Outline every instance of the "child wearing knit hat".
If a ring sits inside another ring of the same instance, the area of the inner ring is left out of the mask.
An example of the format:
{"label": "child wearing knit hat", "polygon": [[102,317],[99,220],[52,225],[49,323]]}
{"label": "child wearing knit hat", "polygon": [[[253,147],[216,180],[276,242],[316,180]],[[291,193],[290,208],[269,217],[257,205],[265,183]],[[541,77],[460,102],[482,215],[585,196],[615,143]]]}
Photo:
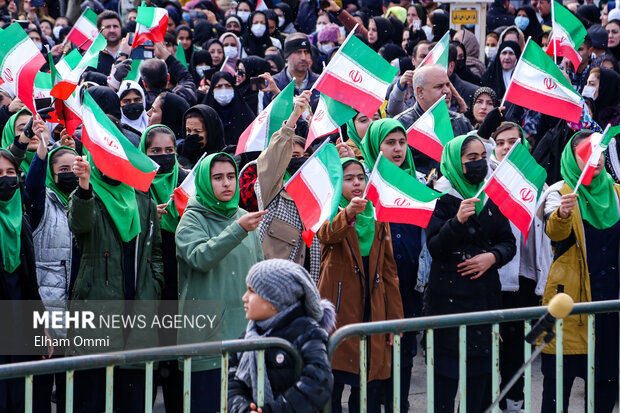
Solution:
{"label": "child wearing knit hat", "polygon": [[294,363],[286,353],[279,349],[267,350],[265,354],[265,368],[264,388],[265,402],[263,406],[257,406],[257,351],[252,351],[231,355],[229,378],[229,408],[231,412],[261,412],[266,413],[275,411],[315,412],[323,408],[331,395],[333,378],[327,355],[328,334],[335,328],[335,310],[333,304],[327,300],[322,300],[309,274],[302,266],[283,259],[273,259],[260,262],[252,266],[246,278],[247,290],[242,298],[248,322],[244,338],[277,337],[287,340],[300,352],[305,364],[300,377],[295,376]]}

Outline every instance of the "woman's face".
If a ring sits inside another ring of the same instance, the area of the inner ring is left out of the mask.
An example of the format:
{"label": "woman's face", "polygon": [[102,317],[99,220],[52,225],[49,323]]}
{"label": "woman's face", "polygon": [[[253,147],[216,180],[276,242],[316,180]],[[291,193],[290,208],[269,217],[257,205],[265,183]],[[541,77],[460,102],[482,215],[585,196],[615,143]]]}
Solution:
{"label": "woman's face", "polygon": [[326,14],[322,14],[317,17],[317,25],[321,24],[326,25],[330,23],[330,20],[328,15]]}
{"label": "woman's face", "polygon": [[74,162],[77,155],[70,153],[64,153],[64,154],[54,157],[54,163],[52,167],[53,177],[55,183],[58,184],[58,174],[63,173],[72,172],[72,167]]}
{"label": "woman's face", "polygon": [[523,10],[519,10],[517,13],[517,16],[526,17],[528,17],[527,13]]}
{"label": "woman's face", "polygon": [[41,43],[41,37],[38,32],[34,31],[31,32],[27,34],[34,42],[38,42]]}
{"label": "woman's face", "polygon": [[162,114],[163,116],[161,105],[162,107],[162,98],[157,97],[153,103],[151,107],[147,113],[149,120],[148,125],[158,124],[162,124]]}
{"label": "woman's face", "polygon": [[218,90],[233,89],[233,86],[224,78],[220,78],[214,86],[213,85],[214,90]]}
{"label": "woman's face", "polygon": [[601,64],[601,68],[605,68],[607,69],[614,70],[614,67],[612,61],[608,60],[603,60],[603,61]]}
{"label": "woman's face", "polygon": [[52,32],[52,27],[50,23],[46,21],[42,21],[41,20],[40,25],[41,30],[46,36],[51,37],[53,33]]}
{"label": "woman's face", "polygon": [[356,162],[352,162],[343,170],[343,179],[342,196],[350,202],[355,197],[362,197],[366,187],[365,173],[361,165]]}
{"label": "woman's face", "polygon": [[184,50],[188,50],[192,45],[192,41],[189,32],[185,30],[180,30],[177,36],[177,42],[180,42]]}
{"label": "woman's face", "polygon": [[217,66],[221,64],[223,60],[224,54],[224,53],[223,49],[221,45],[217,43],[214,43],[209,46],[208,51],[211,56],[212,60],[214,66]]}
{"label": "woman's face", "polygon": [[291,158],[299,158],[304,156],[305,152],[304,147],[296,143],[293,143],[293,149]]}
{"label": "woman's face", "polygon": [[152,138],[150,146],[146,149],[146,154],[150,156],[159,155],[175,154],[175,146],[173,137],[170,134],[158,133]]}
{"label": "woman's face", "polygon": [[403,32],[403,40],[401,44],[401,46],[404,50],[406,48],[408,40],[409,40],[409,33],[410,33],[408,29],[405,29]]}
{"label": "woman's face", "polygon": [[197,135],[201,138],[200,142],[202,143],[202,148],[206,147],[207,139],[207,132],[203,120],[200,118],[194,117],[190,117],[185,120],[185,129],[186,135]]}
{"label": "woman's face", "polygon": [[363,139],[369,126],[370,126],[371,122],[375,120],[380,119],[380,116],[377,112],[372,119],[361,113],[359,113],[354,119],[354,125],[357,133],[360,139]]}
{"label": "woman's face", "polygon": [[251,12],[251,8],[250,7],[247,3],[243,2],[238,5],[237,10],[239,12]]}
{"label": "woman's face", "polygon": [[478,139],[474,139],[466,146],[461,157],[461,161],[464,174],[466,171],[465,164],[472,161],[476,161],[480,159],[486,159],[487,155],[484,145]]}
{"label": "woman's face", "polygon": [[230,32],[232,32],[239,33],[241,30],[241,28],[238,22],[233,19],[232,19],[226,23],[226,30]]}
{"label": "woman's face", "polygon": [[245,79],[246,77],[246,72],[245,67],[243,63],[239,62],[237,67],[237,71],[236,76],[237,85],[241,84]]}
{"label": "woman's face", "polygon": [[[600,156],[597,166],[593,174],[594,177],[598,176],[603,170],[605,167],[605,155],[603,151]],[[574,156],[578,166],[581,171],[585,166],[585,164],[581,157],[576,154],[575,151],[577,147],[576,146],[573,150]]]}
{"label": "woman's face", "polygon": [[12,163],[7,159],[3,157],[0,157],[0,177],[9,176],[17,176],[17,171]]}
{"label": "woman's face", "polygon": [[258,13],[254,15],[252,19],[252,24],[262,24],[266,26],[266,20],[264,15],[260,13]]}
{"label": "woman's face", "polygon": [[400,167],[404,162],[407,149],[407,140],[404,133],[400,130],[395,130],[387,135],[381,144],[379,149],[383,152],[383,156],[394,163],[396,166]]}
{"label": "woman's face", "polygon": [[587,80],[587,86],[590,86],[595,88],[594,99],[597,99],[598,97],[599,86],[600,80],[598,75],[594,73],[593,73],[591,74],[590,74]]}
{"label": "woman's face", "polygon": [[495,137],[496,146],[494,151],[496,159],[501,162],[509,151],[514,145],[519,138],[520,132],[517,128],[514,128],[503,131]]}
{"label": "woman's face", "polygon": [[608,47],[611,48],[618,46],[620,43],[620,28],[616,23],[612,22],[606,25],[606,30],[608,34]]}
{"label": "woman's face", "polygon": [[472,111],[474,116],[475,120],[479,123],[483,121],[485,116],[494,108],[494,104],[493,100],[490,95],[486,93],[482,93],[478,97],[474,103]]}
{"label": "woman's face", "polygon": [[506,49],[503,49],[500,55],[500,62],[503,70],[509,70],[513,69],[517,61],[516,56],[512,50],[508,48],[504,48]]}
{"label": "woman's face", "polygon": [[376,42],[378,38],[377,26],[376,25],[375,21],[372,19],[370,19],[368,25],[368,40],[371,44]]}
{"label": "woman's face", "polygon": [[228,35],[223,39],[222,43],[224,47],[233,47],[237,48],[238,47],[237,43],[235,39],[232,35]]}
{"label": "woman's face", "polygon": [[504,43],[506,41],[513,41],[519,44],[519,37],[517,33],[513,32],[510,32],[506,33],[503,39]]}
{"label": "woman's face", "polygon": [[408,8],[407,15],[407,26],[410,27],[413,23],[414,20],[420,21],[416,8],[412,6]]}
{"label": "woman's face", "polygon": [[234,197],[236,190],[236,171],[232,164],[228,162],[216,162],[211,167],[211,184],[215,198],[222,202],[228,202]]}
{"label": "woman's face", "polygon": [[[18,116],[15,121],[14,128],[14,132],[15,136],[21,135],[25,127],[32,117],[29,113],[25,113]],[[39,137],[35,134],[31,139],[27,146],[27,151],[36,151],[40,141]]]}
{"label": "woman's face", "polygon": [[487,36],[485,42],[485,46],[492,47],[497,47],[498,45],[498,38],[490,34],[488,35]]}
{"label": "woman's face", "polygon": [[272,59],[267,59],[270,65],[270,72],[271,74],[275,74],[279,72],[278,68],[274,60]]}

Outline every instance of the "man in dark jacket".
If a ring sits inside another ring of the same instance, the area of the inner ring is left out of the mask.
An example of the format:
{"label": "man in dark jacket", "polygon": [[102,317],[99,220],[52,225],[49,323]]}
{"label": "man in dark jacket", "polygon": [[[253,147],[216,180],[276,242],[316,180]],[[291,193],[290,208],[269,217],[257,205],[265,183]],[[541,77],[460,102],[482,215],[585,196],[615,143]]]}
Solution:
{"label": "man in dark jacket", "polygon": [[99,54],[98,63],[96,71],[108,76],[113,65],[120,53],[121,33],[122,23],[121,19],[117,13],[111,10],[107,10],[99,14],[96,21],[97,27],[107,41],[107,47]]}
{"label": "man in dark jacket", "polygon": [[510,4],[510,0],[495,0],[489,7],[486,18],[487,32],[492,31],[499,27],[505,26],[509,26],[514,24],[514,16],[509,13],[508,10]]}
{"label": "man in dark jacket", "polygon": [[[416,104],[400,114],[395,118],[403,123],[406,130],[427,110],[442,96],[451,95],[449,79],[444,68],[439,65],[429,65],[422,67],[415,71],[413,78],[413,88],[416,99]],[[427,174],[433,169],[439,170],[439,162],[423,154],[419,150],[412,149],[416,167],[419,172]],[[471,123],[461,114],[449,110],[450,119],[455,136],[465,134],[473,129]]]}

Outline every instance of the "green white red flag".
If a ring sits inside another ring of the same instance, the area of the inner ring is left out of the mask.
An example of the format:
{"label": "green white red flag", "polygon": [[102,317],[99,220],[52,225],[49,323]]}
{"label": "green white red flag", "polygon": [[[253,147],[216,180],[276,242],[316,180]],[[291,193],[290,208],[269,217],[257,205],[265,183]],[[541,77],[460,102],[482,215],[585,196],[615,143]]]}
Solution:
{"label": "green white red flag", "polygon": [[420,118],[413,123],[407,131],[407,136],[408,144],[430,157],[441,162],[441,156],[443,151],[444,145],[454,138],[454,134],[445,97],[441,96]]}
{"label": "green white red flag", "polygon": [[58,99],[67,100],[75,89],[81,76],[87,67],[96,67],[98,58],[99,52],[105,48],[107,43],[103,36],[100,33],[83,56],[75,49],[69,53],[55,65],[56,77],[54,86],[50,94]]}
{"label": "green white red flag", "polygon": [[437,199],[444,195],[431,189],[401,169],[383,156],[381,151],[369,178],[364,197],[371,201],[374,206],[376,219],[383,222],[411,224],[426,228],[434,211]]}
{"label": "green white red flag", "polygon": [[388,88],[398,71],[398,70],[351,33],[323,71],[320,77],[315,84],[315,88],[324,94],[342,103],[352,107],[370,117],[376,113],[385,100]]}
{"label": "green white red flag", "polygon": [[83,129],[82,134],[82,143],[91,155],[93,160],[100,171],[111,178],[122,182],[134,188],[144,192],[148,191],[158,169],[158,165],[131,143],[118,129],[94,100],[88,91],[85,91],[82,108]]}
{"label": "green white red flag", "polygon": [[168,13],[166,9],[162,8],[145,6],[145,2],[143,2],[141,6],[138,7],[136,22],[136,30],[132,45],[133,49],[148,40],[152,41],[155,43],[162,42],[168,27]]}
{"label": "green white red flag", "polygon": [[450,31],[448,31],[437,43],[420,64],[417,68],[427,65],[437,64],[443,66],[447,71],[449,52],[449,42],[450,40],[449,35]]}
{"label": "green white red flag", "polygon": [[307,139],[306,140],[306,149],[311,145],[314,140],[321,137],[336,131],[341,126],[356,115],[357,111],[353,108],[321,93],[316,109],[311,121]]}
{"label": "green white red flag", "polygon": [[180,216],[182,216],[187,206],[187,204],[190,198],[196,196],[196,187],[195,182],[196,172],[199,165],[202,160],[206,155],[206,153],[204,153],[183,181],[179,187],[175,188],[173,192],[173,201],[178,212]]}
{"label": "green white red flag", "polygon": [[585,165],[583,169],[580,179],[581,184],[588,185],[591,183],[594,173],[598,165],[601,155],[607,148],[612,138],[620,133],[620,125],[612,127],[608,125],[602,134],[595,132],[585,139],[577,146],[575,151],[577,156],[581,158]]}
{"label": "green white red flag", "polygon": [[258,151],[264,150],[268,145],[270,139],[273,134],[282,127],[284,121],[286,121],[292,112],[293,108],[294,86],[294,81],[291,81],[272,101],[254,120],[246,129],[239,138],[236,150],[236,155],[247,152]]}
{"label": "green white red flag", "polygon": [[518,105],[555,117],[578,123],[582,112],[582,96],[575,91],[571,84],[552,60],[534,41],[528,40],[524,51],[515,69],[504,99]]}
{"label": "green white red flag", "polygon": [[268,8],[266,4],[265,5],[265,0],[258,0],[256,4],[256,6],[255,10],[259,11],[263,10],[267,10]]}
{"label": "green white red flag", "polygon": [[96,23],[97,15],[94,11],[87,7],[75,23],[72,29],[67,36],[67,40],[71,41],[75,45],[84,50],[88,49],[99,33]]}
{"label": "green white red flag", "polygon": [[13,94],[19,98],[32,113],[36,112],[34,101],[35,78],[39,70],[45,62],[45,57],[19,24],[20,23],[13,23],[1,33],[0,40],[0,76],[8,86],[13,88]]}
{"label": "green white red flag", "polygon": [[521,232],[526,240],[536,211],[537,202],[540,196],[547,174],[544,168],[540,166],[530,154],[524,145],[517,141],[506,156],[500,163],[483,187],[484,191],[500,210]]}
{"label": "green white red flag", "polygon": [[325,141],[317,150],[284,185],[287,192],[295,202],[301,219],[306,229],[302,234],[304,240],[309,247],[314,236],[324,222],[332,218],[337,213],[342,191],[343,171],[336,146]]}
{"label": "green white red flag", "polygon": [[552,14],[552,25],[553,29],[546,52],[550,56],[562,56],[568,58],[576,70],[582,60],[577,51],[587,35],[587,31],[579,19],[571,12],[556,1],[553,1]]}

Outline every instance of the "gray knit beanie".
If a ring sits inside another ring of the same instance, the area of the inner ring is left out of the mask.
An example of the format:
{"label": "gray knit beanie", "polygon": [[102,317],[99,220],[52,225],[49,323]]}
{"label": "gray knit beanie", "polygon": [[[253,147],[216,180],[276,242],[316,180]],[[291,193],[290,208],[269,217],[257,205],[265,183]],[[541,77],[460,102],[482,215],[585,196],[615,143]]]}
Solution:
{"label": "gray knit beanie", "polygon": [[290,261],[282,259],[269,259],[253,265],[250,269],[245,282],[253,288],[256,293],[269,302],[280,312],[303,299],[304,307],[307,315],[315,320],[329,332],[335,324],[335,311],[333,305],[327,300],[321,300],[319,293],[308,272],[301,266]]}

